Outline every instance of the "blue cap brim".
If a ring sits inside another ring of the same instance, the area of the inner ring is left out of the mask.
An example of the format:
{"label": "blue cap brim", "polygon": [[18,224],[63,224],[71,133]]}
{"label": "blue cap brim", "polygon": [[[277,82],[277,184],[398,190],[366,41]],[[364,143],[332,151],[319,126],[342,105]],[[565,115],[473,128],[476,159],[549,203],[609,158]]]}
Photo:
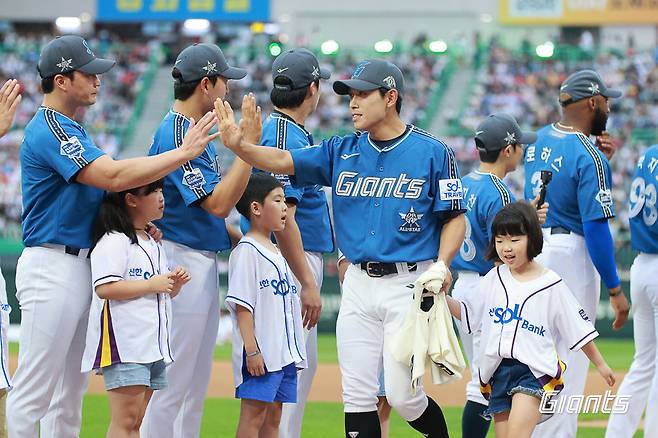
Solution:
{"label": "blue cap brim", "polygon": [[86,64],[75,69],[84,73],[96,75],[105,73],[116,65],[116,61],[105,59],[99,58],[95,58]]}
{"label": "blue cap brim", "polygon": [[241,68],[233,67],[228,67],[228,68],[219,74],[219,75],[228,79],[238,80],[244,78],[247,74],[247,70]]}
{"label": "blue cap brim", "polygon": [[380,88],[379,84],[374,84],[370,82],[359,79],[348,79],[350,80],[338,81],[333,82],[333,88],[336,93],[340,95],[345,95],[349,94],[351,88],[358,91],[369,91],[374,90]]}
{"label": "blue cap brim", "polygon": [[326,80],[330,78],[331,74],[329,70],[322,68],[320,68],[320,78]]}
{"label": "blue cap brim", "polygon": [[618,98],[622,96],[622,92],[619,90],[606,89],[605,92],[601,93],[604,96],[610,98]]}

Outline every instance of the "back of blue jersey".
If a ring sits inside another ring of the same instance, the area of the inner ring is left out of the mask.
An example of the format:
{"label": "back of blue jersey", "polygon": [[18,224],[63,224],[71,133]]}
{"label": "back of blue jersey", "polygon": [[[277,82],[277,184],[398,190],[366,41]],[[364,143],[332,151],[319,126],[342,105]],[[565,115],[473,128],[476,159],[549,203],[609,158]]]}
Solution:
{"label": "back of blue jersey", "polygon": [[525,186],[524,195],[527,200],[533,200],[541,189],[541,170],[548,170],[552,172],[552,180],[547,189],[546,201],[550,205],[546,221],[542,227],[561,226],[579,235],[583,235],[583,222],[615,217],[611,188],[611,172],[608,160],[585,135],[579,132],[569,132],[558,129],[553,125],[548,125],[539,131],[536,143],[526,147],[524,152],[525,172]]}
{"label": "back of blue jersey", "polygon": [[[230,248],[231,244],[224,220],[209,213],[199,204],[210,194],[221,179],[218,159],[214,145],[209,142],[204,153],[180,167],[165,177],[164,187],[165,209],[163,218],[156,223],[163,233],[165,239],[199,250],[219,252]],[[189,119],[179,113],[171,111],[164,118],[154,136],[153,142],[148,155],[155,155],[169,151],[181,146],[186,132],[189,126]]]}
{"label": "back of blue jersey", "polygon": [[[334,251],[334,241],[326,196],[321,185],[315,184],[303,187],[292,187],[288,175],[275,175],[283,185],[287,201],[295,203],[296,207],[295,219],[298,225],[302,239],[303,246],[305,251],[313,252],[330,253]],[[295,150],[313,145],[313,138],[306,130],[285,114],[278,112],[273,112],[266,120],[263,125],[261,144],[288,150]]]}
{"label": "back of blue jersey", "polygon": [[484,275],[494,267],[494,263],[485,258],[489,243],[492,239],[491,228],[494,217],[503,206],[515,201],[514,197],[502,180],[495,175],[478,171],[474,171],[462,179],[464,190],[464,201],[466,205],[466,228],[464,241],[460,250],[451,265],[451,269],[471,271]]}
{"label": "back of blue jersey", "polygon": [[334,220],[337,243],[347,258],[354,263],[365,261],[392,262],[411,262],[436,259],[443,220],[462,211],[462,186],[454,154],[450,148],[429,134],[411,125],[399,140],[380,150],[371,140],[368,133],[329,138],[319,145],[290,151],[295,167],[293,185],[306,186],[312,184],[332,186]]}
{"label": "back of blue jersey", "polygon": [[658,145],[653,145],[645,151],[644,155],[639,159],[632,183],[629,200],[630,208],[629,212],[632,248],[647,253],[658,253],[658,212],[657,208],[658,162]]}
{"label": "back of blue jersey", "polygon": [[92,228],[104,195],[103,190],[76,182],[76,176],[81,169],[104,154],[93,142],[81,125],[65,115],[42,105],[37,111],[32,119],[25,128],[24,139],[20,150],[23,212],[22,217],[22,238],[25,246],[36,246],[48,243],[72,246],[78,248],[90,248]]}

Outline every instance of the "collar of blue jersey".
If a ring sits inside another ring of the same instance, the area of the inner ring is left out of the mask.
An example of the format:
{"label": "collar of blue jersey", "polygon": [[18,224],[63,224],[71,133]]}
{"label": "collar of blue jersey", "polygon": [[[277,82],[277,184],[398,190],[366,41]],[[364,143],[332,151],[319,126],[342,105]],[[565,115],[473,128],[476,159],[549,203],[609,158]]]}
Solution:
{"label": "collar of blue jersey", "polygon": [[49,110],[54,112],[68,119],[76,125],[82,128],[82,127],[77,121],[62,113],[50,107],[44,105],[40,105],[39,109],[42,110]]}
{"label": "collar of blue jersey", "polygon": [[177,116],[177,115],[182,117],[188,122],[190,122],[190,120],[188,117],[181,113],[173,110],[174,109],[170,109],[169,113],[171,114],[169,115]]}
{"label": "collar of blue jersey", "polygon": [[502,181],[501,178],[494,174],[490,172],[484,172],[478,169],[477,168],[474,172],[480,175],[482,175],[491,176],[500,181]]}
{"label": "collar of blue jersey", "polygon": [[276,119],[283,119],[293,124],[302,130],[307,136],[311,134],[306,130],[304,125],[297,123],[293,118],[286,114],[282,112],[277,110],[273,110],[270,115],[271,118]]}
{"label": "collar of blue jersey", "polygon": [[561,129],[557,126],[557,123],[551,123],[551,128],[556,131],[563,134],[571,134],[571,135],[575,134],[579,134],[584,135],[581,131],[576,130],[572,131],[569,131]]}
{"label": "collar of blue jersey", "polygon": [[[375,142],[375,141],[370,138],[370,135],[368,131],[368,141],[374,149],[378,152],[387,152],[398,146],[401,143],[410,135],[413,130],[414,126],[409,124],[410,125],[406,125],[405,132],[399,136],[390,140],[394,140],[398,139],[394,143],[390,145],[380,149]],[[385,142],[387,141],[382,141]]]}

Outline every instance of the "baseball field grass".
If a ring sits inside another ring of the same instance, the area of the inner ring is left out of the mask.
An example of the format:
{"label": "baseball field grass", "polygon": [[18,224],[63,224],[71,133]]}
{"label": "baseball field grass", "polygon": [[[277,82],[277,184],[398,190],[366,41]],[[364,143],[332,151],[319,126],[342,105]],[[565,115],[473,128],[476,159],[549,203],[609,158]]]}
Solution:
{"label": "baseball field grass", "polygon": [[[234,399],[220,398],[207,398],[205,406],[201,437],[220,438],[234,436],[239,414],[239,401]],[[343,437],[342,408],[341,403],[314,402],[307,405],[302,436],[312,438]],[[85,398],[81,438],[88,438],[104,436],[109,420],[109,408],[106,396],[89,394]],[[614,371],[624,372],[628,370],[633,356],[633,344],[631,340],[616,340],[607,339],[597,341],[600,350]],[[581,422],[577,438],[604,438],[605,431],[601,423],[607,416],[603,414],[584,414],[580,416]],[[323,363],[336,363],[337,359],[334,335],[319,335],[319,360]],[[414,438],[418,436],[397,414],[393,413],[391,421],[391,438]],[[461,407],[443,407],[444,412],[452,437],[460,437]],[[230,345],[217,346],[215,353],[215,360],[225,361],[230,359]],[[639,431],[634,437],[639,437],[642,435]],[[493,429],[488,436],[494,437]],[[14,345],[11,350],[16,351]]]}

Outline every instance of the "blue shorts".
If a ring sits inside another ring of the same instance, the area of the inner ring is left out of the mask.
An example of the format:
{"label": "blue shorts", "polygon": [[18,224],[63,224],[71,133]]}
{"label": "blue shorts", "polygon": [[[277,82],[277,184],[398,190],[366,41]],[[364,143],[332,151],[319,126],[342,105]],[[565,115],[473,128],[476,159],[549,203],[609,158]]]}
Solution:
{"label": "blue shorts", "polygon": [[488,408],[481,415],[487,419],[492,419],[493,415],[510,411],[512,404],[512,396],[517,393],[524,393],[541,399],[544,392],[542,387],[527,365],[524,364],[515,359],[503,359],[492,377],[490,383],[491,387],[491,391]]}
{"label": "blue shorts", "polygon": [[120,363],[101,368],[99,372],[104,378],[106,390],[110,390],[122,387],[133,386],[145,386],[155,390],[165,389],[168,385],[166,371],[166,366],[163,359],[155,362],[146,364],[134,363]]}
{"label": "blue shorts", "polygon": [[236,388],[235,397],[241,399],[248,399],[261,401],[271,403],[275,401],[286,403],[297,403],[297,369],[295,363],[292,363],[283,367],[282,370],[270,372],[268,370],[263,376],[251,376],[248,371],[245,364],[243,364],[242,371],[243,382]]}

